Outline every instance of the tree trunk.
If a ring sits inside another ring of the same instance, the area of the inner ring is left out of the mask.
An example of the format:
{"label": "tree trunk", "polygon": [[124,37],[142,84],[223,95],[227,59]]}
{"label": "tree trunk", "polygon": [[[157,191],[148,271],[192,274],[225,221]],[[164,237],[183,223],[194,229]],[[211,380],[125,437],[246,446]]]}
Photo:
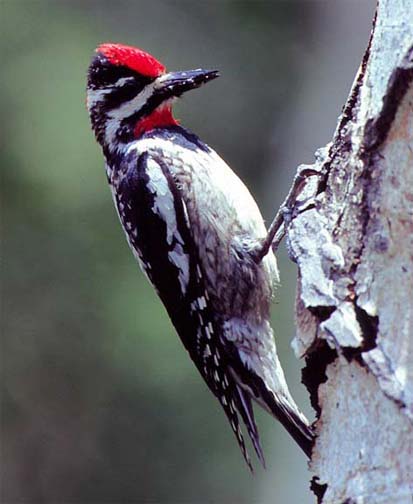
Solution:
{"label": "tree trunk", "polygon": [[379,0],[371,38],[331,144],[317,153],[316,163],[310,167],[319,172],[319,177],[309,177],[287,223],[287,247],[291,258],[297,263],[299,275],[296,312],[298,328],[293,348],[298,356],[307,355],[303,377],[318,415],[316,423],[317,437],[312,456],[313,489],[321,503],[411,503],[413,490],[413,0]]}

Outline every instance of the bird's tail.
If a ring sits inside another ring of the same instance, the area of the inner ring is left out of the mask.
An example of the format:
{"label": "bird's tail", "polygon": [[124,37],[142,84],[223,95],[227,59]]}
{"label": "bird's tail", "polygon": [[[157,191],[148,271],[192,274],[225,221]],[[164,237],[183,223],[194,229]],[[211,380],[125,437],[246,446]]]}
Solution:
{"label": "bird's tail", "polygon": [[[265,469],[265,460],[260,441],[258,429],[255,421],[252,402],[252,396],[263,407],[268,411],[282,424],[304,452],[310,459],[314,440],[314,435],[308,421],[291,400],[286,397],[280,397],[268,389],[259,378],[261,385],[258,396],[253,396],[239,384],[235,385],[233,392],[234,408],[228,409],[224,408],[232,426],[243,455],[251,472],[253,472],[253,468],[243,438],[235,409],[240,414],[258,458]],[[254,390],[258,392],[258,387]]]}
{"label": "bird's tail", "polygon": [[311,456],[315,435],[307,419],[298,409],[293,402],[289,401],[286,397],[281,396],[263,387],[260,391],[261,393],[260,404],[266,408],[285,428],[307,456],[309,459]]}
{"label": "bird's tail", "polygon": [[247,429],[248,434],[251,440],[258,458],[265,469],[265,461],[263,451],[260,442],[258,429],[254,417],[251,398],[238,384],[232,382],[231,387],[232,391],[231,395],[228,399],[223,396],[220,401],[235,435],[243,456],[248,467],[253,474],[254,470],[245,444],[238,415],[240,415]]}
{"label": "bird's tail", "polygon": [[264,468],[266,467],[265,460],[262,448],[260,442],[259,434],[257,426],[255,422],[254,414],[253,409],[251,397],[237,384],[235,397],[237,408],[247,429],[247,431],[258,458]]}

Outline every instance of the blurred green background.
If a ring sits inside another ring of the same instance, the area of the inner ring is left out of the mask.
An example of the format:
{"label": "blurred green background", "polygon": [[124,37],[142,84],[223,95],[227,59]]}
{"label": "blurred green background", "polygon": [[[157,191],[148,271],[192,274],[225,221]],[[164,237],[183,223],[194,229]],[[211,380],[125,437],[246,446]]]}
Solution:
{"label": "blurred green background", "polygon": [[[0,1],[1,113],[2,317],[1,364],[1,503],[116,503],[131,502],[188,503],[313,502],[304,457],[281,427],[265,413],[257,412],[268,469],[258,468],[254,478],[248,473],[221,408],[201,380],[173,330],[158,299],[138,269],[118,223],[105,178],[102,155],[90,130],[85,104],[85,74],[94,49],[99,42],[114,41],[140,46],[177,71],[205,66],[220,69],[222,78],[188,95],[175,108],[183,124],[216,149],[248,184],[269,221],[286,191],[298,163],[313,161],[313,151],[330,139],[368,39],[374,7],[374,0],[322,1],[78,1],[13,1]],[[306,392],[300,384],[300,365],[292,351],[295,268],[280,250],[281,283],[273,316],[280,357],[292,392],[301,408],[313,419]]]}

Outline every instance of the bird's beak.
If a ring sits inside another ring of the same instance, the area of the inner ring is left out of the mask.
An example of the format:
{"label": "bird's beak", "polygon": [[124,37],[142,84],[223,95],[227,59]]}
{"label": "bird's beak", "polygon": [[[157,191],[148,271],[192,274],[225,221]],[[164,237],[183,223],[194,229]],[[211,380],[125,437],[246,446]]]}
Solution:
{"label": "bird's beak", "polygon": [[209,70],[197,69],[195,70],[167,73],[158,78],[156,86],[161,93],[173,97],[178,97],[183,93],[189,90],[197,88],[205,83],[218,77],[220,73],[216,70]]}

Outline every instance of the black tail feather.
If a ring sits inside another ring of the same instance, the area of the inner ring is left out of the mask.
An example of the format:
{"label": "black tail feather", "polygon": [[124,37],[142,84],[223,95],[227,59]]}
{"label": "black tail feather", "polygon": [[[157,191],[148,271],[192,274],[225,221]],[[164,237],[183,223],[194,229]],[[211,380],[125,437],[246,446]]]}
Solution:
{"label": "black tail feather", "polygon": [[285,428],[307,456],[309,459],[311,457],[315,436],[311,426],[305,421],[305,417],[300,415],[299,413],[292,408],[284,398],[277,397],[272,392],[265,388],[265,391],[262,391],[262,397],[266,405],[277,419]]}
{"label": "black tail feather", "polygon": [[254,471],[251,461],[250,457],[246,448],[244,439],[236,410],[235,411],[234,402],[230,402],[225,404],[221,403],[226,414],[232,429],[234,433],[246,463],[252,474]]}
{"label": "black tail feather", "polygon": [[260,442],[258,429],[255,420],[253,411],[252,402],[250,397],[241,387],[237,385],[236,388],[236,398],[237,408],[242,418],[244,423],[247,428],[248,433],[253,445],[258,458],[265,470],[266,466],[264,455]]}

